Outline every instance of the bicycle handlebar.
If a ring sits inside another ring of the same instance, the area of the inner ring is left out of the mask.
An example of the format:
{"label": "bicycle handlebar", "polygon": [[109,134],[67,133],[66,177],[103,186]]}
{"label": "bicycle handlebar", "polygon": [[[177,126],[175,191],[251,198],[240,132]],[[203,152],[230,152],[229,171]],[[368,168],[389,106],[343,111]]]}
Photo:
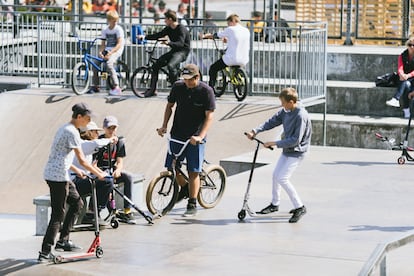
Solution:
{"label": "bicycle handlebar", "polygon": [[[169,142],[171,141],[182,145],[182,146],[181,150],[177,153],[173,153],[171,150],[170,143],[168,143],[168,153],[175,156],[177,158],[182,154],[189,143],[190,143],[191,139],[184,141],[179,140],[169,137],[167,138]],[[201,144],[203,143],[202,141]]]}
{"label": "bicycle handlebar", "polygon": [[[260,144],[262,144],[264,147],[265,143],[258,139],[254,137],[251,139],[254,140]],[[264,148],[268,148],[269,150],[273,150],[275,149],[271,146],[267,147]],[[249,134],[246,132],[243,133],[247,136]]]}

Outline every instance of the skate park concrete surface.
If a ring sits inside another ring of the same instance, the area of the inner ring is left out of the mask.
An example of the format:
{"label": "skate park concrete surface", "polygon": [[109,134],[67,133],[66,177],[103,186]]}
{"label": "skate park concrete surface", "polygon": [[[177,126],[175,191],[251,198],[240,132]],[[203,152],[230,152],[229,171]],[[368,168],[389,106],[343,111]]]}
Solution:
{"label": "skate park concrete surface", "polygon": [[[185,202],[178,203],[173,211],[150,225],[142,218],[138,218],[136,225],[120,224],[118,229],[106,228],[100,232],[104,254],[101,259],[93,258],[87,260],[60,264],[38,264],[36,260],[43,236],[35,236],[35,208],[32,198],[49,193],[42,174],[53,136],[60,125],[70,120],[72,105],[81,101],[89,104],[96,114],[95,121],[100,125],[105,115],[112,114],[119,118],[120,125],[118,134],[127,137],[126,171],[145,174],[144,186],[163,169],[163,162],[166,150],[166,139],[156,135],[155,129],[160,126],[167,96],[161,92],[156,98],[139,99],[128,92],[122,98],[108,98],[101,94],[93,95],[75,96],[69,89],[42,87],[0,93],[0,118],[2,123],[0,167],[2,171],[0,196],[2,203],[0,209],[0,275],[246,275],[357,275],[378,244],[407,235],[414,231],[413,202],[414,187],[411,175],[414,168],[411,162],[401,165],[395,163],[400,153],[395,151],[315,146],[291,178],[309,212],[296,224],[288,224],[289,211],[292,207],[286,194],[283,190],[280,210],[271,217],[252,217],[248,215],[241,223],[237,216],[241,209],[249,177],[249,170],[228,176],[225,195],[215,208],[207,210],[199,207],[197,216],[184,219]],[[210,162],[249,168],[256,144],[244,137],[243,132],[251,129],[272,115],[279,106],[278,98],[249,97],[241,104],[234,100],[234,96],[226,95],[218,99],[214,123],[208,137],[206,157]],[[254,170],[249,202],[251,209],[257,212],[271,201],[271,175],[280,150],[260,149],[257,162],[262,165]],[[392,251],[387,256],[388,275],[414,275],[412,260],[414,249],[411,244]],[[94,238],[94,231],[71,232],[71,239],[86,250]],[[266,141],[280,135],[281,128],[257,136]],[[146,211],[142,199],[133,199]]]}

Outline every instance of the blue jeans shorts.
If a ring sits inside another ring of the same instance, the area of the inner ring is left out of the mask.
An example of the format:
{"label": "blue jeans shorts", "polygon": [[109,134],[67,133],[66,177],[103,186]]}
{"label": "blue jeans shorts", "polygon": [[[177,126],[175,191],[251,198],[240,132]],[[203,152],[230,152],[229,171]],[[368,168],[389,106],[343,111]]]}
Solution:
{"label": "blue jeans shorts", "polygon": [[[205,146],[205,142],[198,145],[193,145],[189,143],[186,148],[183,152],[178,158],[179,161],[186,159],[187,165],[187,171],[192,172],[201,172],[204,159]],[[183,145],[172,141],[170,141],[170,148],[172,153],[179,153]],[[168,153],[165,162],[165,168],[171,168],[172,166],[173,156]]]}

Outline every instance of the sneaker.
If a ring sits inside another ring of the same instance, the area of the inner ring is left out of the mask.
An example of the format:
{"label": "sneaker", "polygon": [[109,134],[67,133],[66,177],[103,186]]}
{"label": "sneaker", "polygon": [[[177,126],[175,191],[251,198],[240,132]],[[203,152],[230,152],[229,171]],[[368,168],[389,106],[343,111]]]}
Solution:
{"label": "sneaker", "polygon": [[123,212],[118,212],[117,215],[117,217],[121,222],[129,224],[136,224],[136,220],[132,212],[126,214]]}
{"label": "sneaker", "polygon": [[152,89],[150,89],[146,90],[146,92],[144,93],[144,97],[147,97],[145,98],[155,96],[158,94],[156,92],[151,90]]}
{"label": "sneaker", "polygon": [[85,93],[90,94],[99,93],[100,91],[98,87],[92,87]]}
{"label": "sneaker", "polygon": [[197,210],[196,205],[197,204],[189,203],[187,204],[187,208],[184,214],[182,215],[185,217],[191,217],[196,215],[197,214]]}
{"label": "sneaker", "polygon": [[387,101],[386,100],[386,105],[394,107],[398,107],[396,108],[400,107],[399,99],[398,101],[396,98],[393,98],[391,99]]}
{"label": "sneaker", "polygon": [[49,253],[44,253],[39,251],[38,262],[41,263],[53,262],[54,257],[53,254]]}
{"label": "sneaker", "polygon": [[296,223],[302,216],[306,214],[307,211],[305,206],[303,206],[296,209],[291,210],[291,211],[293,214],[291,218],[289,219],[289,223]]}
{"label": "sneaker", "polygon": [[261,211],[255,213],[260,214],[267,214],[278,211],[279,207],[277,205],[273,205],[272,203],[270,204],[266,207],[261,210]]}
{"label": "sneaker", "polygon": [[119,86],[115,87],[115,88],[110,90],[109,93],[109,95],[113,96],[117,96],[121,95],[121,91],[122,92]]}
{"label": "sneaker", "polygon": [[184,199],[189,197],[189,191],[188,184],[187,184],[183,186],[182,186],[179,192],[176,202],[177,203]]}
{"label": "sneaker", "polygon": [[66,241],[64,240],[60,240],[56,243],[55,248],[55,250],[60,251],[77,251],[82,250],[82,248],[76,245],[71,241],[70,240]]}
{"label": "sneaker", "polygon": [[404,108],[403,110],[404,114],[404,118],[406,118],[406,119],[410,118],[410,109],[408,108]]}

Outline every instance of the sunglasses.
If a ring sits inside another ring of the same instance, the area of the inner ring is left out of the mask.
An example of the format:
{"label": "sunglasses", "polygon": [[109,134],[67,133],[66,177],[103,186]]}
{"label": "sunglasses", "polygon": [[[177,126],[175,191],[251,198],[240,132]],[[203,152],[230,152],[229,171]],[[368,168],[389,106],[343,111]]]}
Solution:
{"label": "sunglasses", "polygon": [[414,44],[409,43],[409,44],[406,45],[409,47],[413,47],[414,45]]}

